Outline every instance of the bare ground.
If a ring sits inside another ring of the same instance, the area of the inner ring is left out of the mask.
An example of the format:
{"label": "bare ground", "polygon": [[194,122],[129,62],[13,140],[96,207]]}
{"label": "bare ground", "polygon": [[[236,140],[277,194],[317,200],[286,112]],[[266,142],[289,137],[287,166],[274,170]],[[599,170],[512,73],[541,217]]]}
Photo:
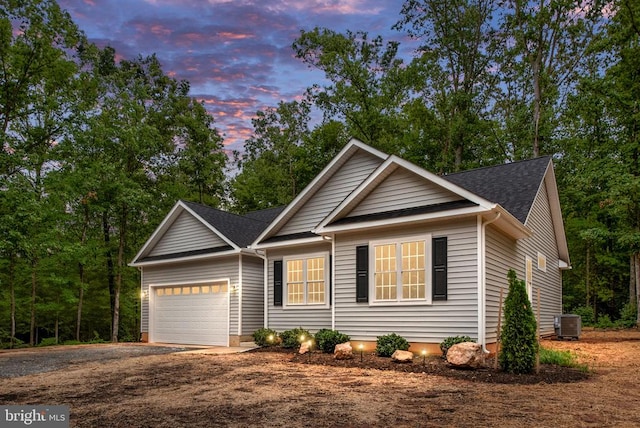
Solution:
{"label": "bare ground", "polygon": [[[640,332],[636,330],[606,332],[585,332],[579,341],[543,341],[544,347],[571,350],[591,369],[591,375],[577,378],[572,374],[526,381],[497,382],[488,378],[501,376],[490,370],[453,374],[435,358],[427,360],[422,371],[396,366],[367,369],[357,358],[351,361],[352,367],[331,366],[319,353],[306,358],[283,352],[253,352],[229,355],[209,355],[198,353],[180,353],[122,358],[117,360],[81,362],[60,370],[0,380],[0,404],[65,404],[71,407],[71,425],[81,427],[280,426],[337,426],[360,427],[380,426],[417,427],[441,426],[560,427],[640,427]],[[423,362],[418,358],[411,367],[419,367]],[[562,369],[543,367],[552,373]]]}

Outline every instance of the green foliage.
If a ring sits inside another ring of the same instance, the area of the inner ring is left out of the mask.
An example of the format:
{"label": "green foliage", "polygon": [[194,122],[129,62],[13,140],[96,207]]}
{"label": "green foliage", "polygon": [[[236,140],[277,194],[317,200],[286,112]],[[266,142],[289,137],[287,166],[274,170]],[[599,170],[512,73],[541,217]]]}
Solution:
{"label": "green foliage", "polygon": [[637,326],[637,305],[633,303],[629,302],[620,310],[620,319],[616,323],[617,326],[625,328],[631,328]]}
{"label": "green foliage", "polygon": [[596,324],[595,325],[596,328],[607,329],[613,328],[616,326],[615,325],[610,318],[608,314],[603,314],[599,316]]}
{"label": "green foliage", "polygon": [[548,349],[541,347],[539,357],[541,364],[551,364],[564,367],[577,368],[581,369],[583,371],[587,371],[588,369],[586,365],[580,364],[577,361],[577,357],[572,352],[564,350],[556,350]]}
{"label": "green foliage", "polygon": [[333,353],[336,345],[347,342],[351,339],[349,336],[340,332],[336,330],[326,329],[320,329],[315,335],[316,342],[319,349],[326,353]]}
{"label": "green foliage", "polygon": [[410,345],[406,339],[401,336],[395,333],[391,333],[386,335],[378,337],[376,344],[376,355],[383,357],[390,357],[397,350],[403,350],[405,351],[409,349]]}
{"label": "green foliage", "polygon": [[42,339],[40,343],[36,346],[42,347],[49,346],[54,346],[59,344],[59,340],[58,339],[54,337],[49,337],[51,338],[46,338]]}
{"label": "green foliage", "polygon": [[294,348],[299,346],[302,342],[314,339],[313,336],[309,331],[299,327],[291,330],[287,330],[279,334],[282,341],[282,346],[285,348]]}
{"label": "green foliage", "polygon": [[261,347],[270,346],[274,346],[277,342],[278,336],[276,331],[271,329],[265,328],[260,328],[254,332],[252,336],[255,344]]}
{"label": "green foliage", "polygon": [[454,345],[459,343],[470,342],[476,342],[471,337],[467,336],[451,336],[446,338],[440,343],[440,347],[442,354],[442,358],[446,358],[448,350]]}
{"label": "green foliage", "polygon": [[594,325],[595,321],[595,316],[593,308],[590,306],[582,306],[572,309],[571,313],[581,316],[581,320],[582,326],[590,326]]}
{"label": "green foliage", "polygon": [[501,334],[501,346],[499,360],[502,370],[511,373],[531,373],[535,366],[536,355],[538,348],[536,333],[536,320],[528,298],[524,281],[517,279],[515,271],[510,269],[508,273],[509,291],[504,303],[504,322]]}

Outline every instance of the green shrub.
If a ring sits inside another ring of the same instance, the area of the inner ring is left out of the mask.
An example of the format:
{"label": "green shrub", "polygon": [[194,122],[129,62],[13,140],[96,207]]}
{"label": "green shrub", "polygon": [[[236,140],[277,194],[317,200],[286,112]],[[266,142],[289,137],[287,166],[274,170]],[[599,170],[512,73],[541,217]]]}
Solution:
{"label": "green shrub", "polygon": [[501,337],[502,345],[499,356],[499,360],[502,370],[509,373],[530,373],[534,370],[538,344],[536,334],[536,322],[526,290],[525,282],[517,279],[515,271],[510,269],[508,273],[509,291],[504,303],[504,322]]}
{"label": "green shrub", "polygon": [[467,336],[451,336],[446,338],[440,344],[440,348],[442,352],[442,358],[446,358],[448,350],[454,345],[459,343],[468,342],[476,342],[471,337]]}
{"label": "green shrub", "polygon": [[14,337],[12,342],[10,334],[0,330],[0,349],[20,348],[25,346],[23,341],[19,339]]}
{"label": "green shrub", "polygon": [[321,329],[315,334],[315,338],[318,348],[320,349],[325,353],[333,353],[336,345],[347,342],[351,339],[349,336],[338,331],[329,329]]}
{"label": "green shrub", "polygon": [[599,316],[597,322],[595,326],[596,328],[607,329],[615,327],[614,323],[611,320],[608,314],[604,314]]}
{"label": "green shrub", "polygon": [[268,346],[272,346],[276,344],[278,336],[275,330],[270,329],[266,328],[260,328],[253,333],[253,339],[256,345],[262,347]]}
{"label": "green shrub", "polygon": [[63,345],[79,345],[84,343],[80,341],[73,339],[75,340],[67,340],[63,342]]}
{"label": "green shrub", "polygon": [[595,322],[595,315],[593,307],[587,306],[583,306],[572,309],[574,310],[571,313],[581,316],[581,322],[582,326],[593,326]]}
{"label": "green shrub", "polygon": [[283,332],[279,335],[282,341],[282,346],[285,348],[294,348],[300,345],[302,341],[313,340],[313,335],[309,331],[300,327],[291,330],[287,330]]}
{"label": "green shrub", "polygon": [[376,355],[383,357],[389,357],[397,350],[408,350],[410,345],[406,339],[394,333],[392,333],[387,335],[381,336],[377,338],[376,349]]}
{"label": "green shrub", "polygon": [[620,310],[620,319],[616,323],[617,326],[624,328],[631,328],[636,326],[637,322],[637,305],[633,302],[629,302]]}
{"label": "green shrub", "polygon": [[40,343],[36,346],[42,347],[47,346],[52,346],[57,345],[59,344],[58,340],[54,337],[50,337],[52,338],[46,338],[42,339]]}

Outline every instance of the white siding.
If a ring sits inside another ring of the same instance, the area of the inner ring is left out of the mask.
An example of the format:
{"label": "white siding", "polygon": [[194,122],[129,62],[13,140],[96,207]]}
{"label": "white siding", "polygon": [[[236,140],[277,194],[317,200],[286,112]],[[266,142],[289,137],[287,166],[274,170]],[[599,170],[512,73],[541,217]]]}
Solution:
{"label": "white siding", "polygon": [[[518,272],[519,265],[516,245],[516,241],[503,234],[493,226],[489,225],[486,229],[486,322],[485,338],[487,343],[496,343],[497,335],[498,310],[500,302],[500,289],[503,289],[503,306],[508,292],[508,287],[507,272],[511,267]],[[522,269],[520,269],[520,277],[522,280]]]}
{"label": "white siding", "polygon": [[[282,260],[285,256],[298,255],[330,251],[331,247],[330,244],[324,243],[320,245],[302,247],[298,247],[294,249],[276,251],[271,249],[268,254],[268,327],[279,332],[299,327],[305,328],[313,333],[322,328],[331,328],[331,308],[316,308],[307,306],[299,308],[285,307],[281,306],[277,307],[273,306],[274,296],[273,283],[274,279],[273,264],[274,260]],[[283,287],[283,292],[286,292],[286,287]]]}
{"label": "white siding", "polygon": [[[500,287],[504,288],[502,299],[506,299],[508,291],[507,271],[513,267],[519,279],[525,280],[525,259],[528,255],[533,261],[533,280],[532,307],[537,317],[537,292],[540,288],[541,311],[540,330],[542,335],[548,335],[554,332],[553,319],[554,315],[562,313],[562,285],[561,272],[559,268],[559,255],[553,227],[546,188],[543,185],[535,200],[526,224],[533,230],[533,236],[516,242],[502,234],[490,225],[487,229],[487,310],[486,335],[487,343],[495,342],[496,336]],[[546,257],[547,263],[546,272],[538,269],[537,264],[538,251]]]}
{"label": "white siding", "polygon": [[[141,332],[148,332],[149,306],[149,284],[187,284],[194,282],[210,281],[224,279],[228,279],[231,286],[238,284],[238,256],[235,255],[221,259],[167,264],[159,266],[148,266],[143,268],[142,283],[142,291],[147,294],[142,303],[141,312]],[[238,298],[237,293],[231,293],[229,305],[229,332],[237,332],[238,318]]]}
{"label": "white siding", "polygon": [[243,261],[242,272],[243,279],[242,284],[242,328],[241,335],[250,335],[256,330],[263,327],[264,321],[264,290],[263,285],[264,281],[263,260],[259,258],[245,255],[242,258]]}
{"label": "white siding", "polygon": [[413,173],[404,169],[400,168],[388,177],[369,194],[349,215],[349,217],[402,209],[431,205],[461,200],[461,197],[441,187],[436,185]]}
{"label": "white siding", "polygon": [[190,214],[183,211],[147,255],[152,256],[164,255],[228,245],[223,240]]}
{"label": "white siding", "polygon": [[[364,233],[336,238],[336,275],[335,293],[336,307],[335,311],[336,329],[349,335],[355,340],[376,340],[377,336],[393,332],[401,335],[411,342],[439,343],[448,336],[465,335],[477,338],[477,232],[475,219],[446,224],[412,227],[410,231],[403,229],[376,234]],[[355,262],[356,246],[367,245],[370,239],[394,239],[399,237],[430,233],[434,237],[446,236],[448,240],[448,301],[435,301],[429,305],[371,306],[367,303],[356,303],[355,277]]]}
{"label": "white siding", "polygon": [[[535,314],[537,310],[537,290],[540,289],[541,303],[541,313],[540,328],[541,334],[545,335],[554,333],[553,319],[554,315],[562,313],[562,283],[561,272],[559,268],[559,255],[557,243],[555,237],[546,187],[543,185],[534,203],[526,223],[534,232],[532,237],[519,241],[517,245],[518,254],[517,263],[519,278],[524,279],[525,271],[525,257],[529,256],[533,261],[533,300],[532,305]],[[546,272],[538,269],[537,264],[537,252],[544,254],[547,260]]]}
{"label": "white siding", "polygon": [[366,152],[359,151],[347,161],[289,221],[277,234],[284,235],[310,231],[320,223],[338,204],[379,166],[382,160]]}

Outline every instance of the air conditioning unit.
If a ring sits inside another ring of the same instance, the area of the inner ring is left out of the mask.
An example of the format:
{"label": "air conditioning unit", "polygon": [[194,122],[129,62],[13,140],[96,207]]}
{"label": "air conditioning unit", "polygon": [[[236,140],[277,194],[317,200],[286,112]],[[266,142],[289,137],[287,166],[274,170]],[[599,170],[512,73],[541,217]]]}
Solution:
{"label": "air conditioning unit", "polygon": [[554,321],[555,333],[558,339],[563,339],[567,338],[574,339],[578,340],[581,332],[581,318],[579,315],[571,314],[563,314],[554,316]]}

